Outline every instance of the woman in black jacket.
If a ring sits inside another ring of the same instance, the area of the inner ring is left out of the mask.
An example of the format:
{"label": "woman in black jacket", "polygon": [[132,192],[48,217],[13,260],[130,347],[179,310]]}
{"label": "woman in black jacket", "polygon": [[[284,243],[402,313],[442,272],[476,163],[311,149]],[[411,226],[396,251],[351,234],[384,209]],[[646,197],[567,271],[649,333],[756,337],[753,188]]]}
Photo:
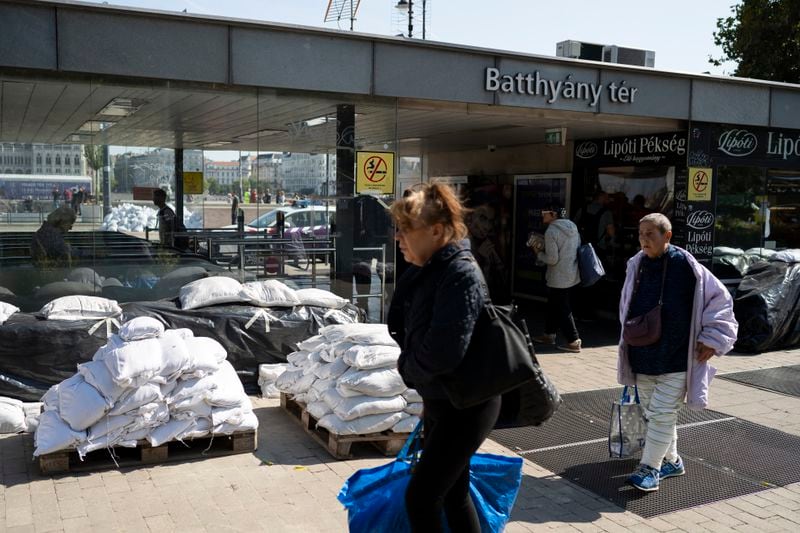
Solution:
{"label": "woman in black jacket", "polygon": [[469,494],[469,460],[490,433],[498,417],[500,406],[500,396],[477,406],[461,410],[451,405],[439,378],[454,371],[465,356],[476,321],[484,304],[484,285],[479,268],[470,251],[463,219],[464,209],[449,186],[435,183],[419,186],[394,203],[391,210],[397,229],[397,239],[404,258],[412,265],[398,281],[388,316],[389,330],[402,349],[398,364],[399,371],[408,386],[417,390],[424,399],[424,430],[423,453],[410,481],[406,495],[406,506],[413,531],[442,531],[442,510],[452,531],[479,532],[480,527],[476,510]]}

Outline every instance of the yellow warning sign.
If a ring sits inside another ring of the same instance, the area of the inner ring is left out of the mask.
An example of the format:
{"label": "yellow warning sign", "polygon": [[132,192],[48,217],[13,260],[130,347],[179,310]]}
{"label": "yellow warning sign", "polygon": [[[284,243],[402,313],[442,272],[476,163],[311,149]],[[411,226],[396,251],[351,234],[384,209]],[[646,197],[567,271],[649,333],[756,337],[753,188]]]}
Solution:
{"label": "yellow warning sign", "polygon": [[356,193],[381,194],[394,194],[394,162],[395,154],[392,152],[369,152],[363,151],[356,154]]}
{"label": "yellow warning sign", "polygon": [[183,172],[183,189],[184,194],[201,194],[204,192],[203,181],[203,172]]}
{"label": "yellow warning sign", "polygon": [[712,181],[712,168],[689,167],[689,179],[687,201],[711,201]]}

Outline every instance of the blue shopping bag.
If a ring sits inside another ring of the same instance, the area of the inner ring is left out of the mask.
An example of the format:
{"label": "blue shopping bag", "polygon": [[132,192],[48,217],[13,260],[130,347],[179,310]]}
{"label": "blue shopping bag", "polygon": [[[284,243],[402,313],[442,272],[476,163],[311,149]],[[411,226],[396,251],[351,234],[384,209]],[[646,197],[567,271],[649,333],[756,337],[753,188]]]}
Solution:
{"label": "blue shopping bag", "polygon": [[[351,533],[404,533],[410,531],[405,505],[405,493],[411,474],[420,454],[420,423],[412,433],[396,459],[390,463],[377,467],[359,470],[346,481],[337,498],[348,511],[349,529]],[[482,532],[501,532],[508,520],[521,483],[522,458],[488,454],[474,454],[470,464],[470,492],[480,520]]]}

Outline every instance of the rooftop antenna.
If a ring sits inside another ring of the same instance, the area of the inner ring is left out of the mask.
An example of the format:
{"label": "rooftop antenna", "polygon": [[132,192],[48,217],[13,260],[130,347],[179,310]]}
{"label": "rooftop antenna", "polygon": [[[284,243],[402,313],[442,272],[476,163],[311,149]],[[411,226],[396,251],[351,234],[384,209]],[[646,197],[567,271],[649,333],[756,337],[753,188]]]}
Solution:
{"label": "rooftop antenna", "polygon": [[349,18],[350,22],[350,31],[354,31],[354,23],[356,14],[360,5],[361,0],[329,0],[325,15],[324,22],[335,22],[339,23],[344,18]]}

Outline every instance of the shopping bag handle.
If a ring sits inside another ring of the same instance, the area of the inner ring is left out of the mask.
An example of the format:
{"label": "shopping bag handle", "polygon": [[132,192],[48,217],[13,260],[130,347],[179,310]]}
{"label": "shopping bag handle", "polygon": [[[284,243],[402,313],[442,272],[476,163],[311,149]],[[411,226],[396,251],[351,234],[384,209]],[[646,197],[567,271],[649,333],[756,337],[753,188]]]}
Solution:
{"label": "shopping bag handle", "polygon": [[[411,433],[397,457],[400,460],[413,460],[419,447],[419,435],[422,429],[423,424],[421,420],[420,421]],[[410,451],[414,445],[414,452]]]}
{"label": "shopping bag handle", "polygon": [[[630,397],[628,391],[629,386],[625,385],[622,394],[622,403],[630,403]],[[640,401],[638,391],[638,386],[634,385],[635,399],[635,404],[640,404]]]}

